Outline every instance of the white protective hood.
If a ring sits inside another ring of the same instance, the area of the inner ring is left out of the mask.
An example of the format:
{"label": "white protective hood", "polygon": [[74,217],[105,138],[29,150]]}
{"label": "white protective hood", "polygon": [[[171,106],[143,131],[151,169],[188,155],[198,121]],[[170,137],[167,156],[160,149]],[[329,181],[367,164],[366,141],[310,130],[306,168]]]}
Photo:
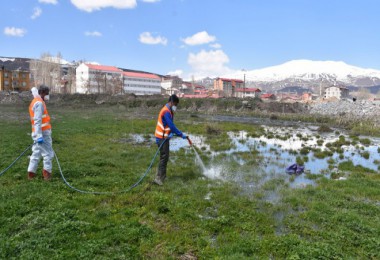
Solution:
{"label": "white protective hood", "polygon": [[41,96],[38,94],[38,89],[35,87],[34,86],[31,90],[32,93],[34,98],[39,97]]}

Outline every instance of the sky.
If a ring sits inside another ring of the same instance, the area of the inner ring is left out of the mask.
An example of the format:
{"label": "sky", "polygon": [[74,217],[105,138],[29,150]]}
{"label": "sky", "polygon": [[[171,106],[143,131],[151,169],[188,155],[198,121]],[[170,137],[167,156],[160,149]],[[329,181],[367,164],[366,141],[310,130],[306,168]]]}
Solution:
{"label": "sky", "polygon": [[100,64],[161,74],[177,75],[185,79],[220,76],[247,71],[278,65],[289,61],[302,59],[320,61],[342,61],[350,65],[380,70],[380,0],[374,0],[129,0],[9,0],[1,2],[0,17],[0,56],[11,57],[40,58],[45,52],[55,56],[59,54],[67,61],[79,61],[96,62]]}

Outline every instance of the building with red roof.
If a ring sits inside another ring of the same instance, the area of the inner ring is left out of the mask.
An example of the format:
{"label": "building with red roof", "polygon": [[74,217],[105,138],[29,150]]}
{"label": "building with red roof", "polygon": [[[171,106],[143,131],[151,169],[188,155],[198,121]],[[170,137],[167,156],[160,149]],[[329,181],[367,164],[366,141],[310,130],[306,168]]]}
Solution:
{"label": "building with red roof", "polygon": [[244,81],[242,80],[236,79],[220,78],[216,78],[214,81],[214,90],[218,92],[218,94],[227,97],[234,97],[235,95],[235,90],[244,87]]}
{"label": "building with red roof", "polygon": [[111,94],[132,93],[136,95],[146,95],[161,94],[161,78],[154,74],[140,71],[126,70],[111,66],[95,64],[83,63],[76,68],[76,92],[81,93],[106,93]]}
{"label": "building with red roof", "polygon": [[139,72],[123,71],[123,87],[125,93],[132,93],[136,95],[148,95],[161,94],[161,78],[154,74]]}
{"label": "building with red roof", "polygon": [[261,99],[264,101],[272,101],[276,100],[276,96],[274,94],[270,93],[264,93],[266,94],[261,94]]}
{"label": "building with red roof", "polygon": [[116,67],[112,66],[99,65],[95,64],[83,63],[76,68],[76,93],[106,93],[113,94],[122,93],[123,89],[122,70]]}

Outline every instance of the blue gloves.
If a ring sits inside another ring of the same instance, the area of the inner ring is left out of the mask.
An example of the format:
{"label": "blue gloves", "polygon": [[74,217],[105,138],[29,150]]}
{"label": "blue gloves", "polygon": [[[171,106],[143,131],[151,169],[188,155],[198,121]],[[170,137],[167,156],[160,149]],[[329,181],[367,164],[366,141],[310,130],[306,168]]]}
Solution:
{"label": "blue gloves", "polygon": [[[168,139],[171,139],[174,135],[175,134],[171,133],[168,135]],[[183,139],[186,139],[187,138],[186,134],[183,133],[182,136]]]}
{"label": "blue gloves", "polygon": [[41,138],[38,138],[36,142],[39,144],[45,143],[44,142],[44,141],[43,137],[39,137]]}

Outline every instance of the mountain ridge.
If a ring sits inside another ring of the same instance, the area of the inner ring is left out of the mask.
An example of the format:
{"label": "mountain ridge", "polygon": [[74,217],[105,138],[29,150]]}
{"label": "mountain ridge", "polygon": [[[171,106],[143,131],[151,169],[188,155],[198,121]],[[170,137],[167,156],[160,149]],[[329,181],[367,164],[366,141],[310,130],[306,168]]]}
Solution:
{"label": "mountain ridge", "polygon": [[[255,70],[245,71],[244,74],[247,86],[255,86],[265,90],[274,92],[286,87],[302,87],[307,88],[316,93],[322,88],[335,85],[347,87],[370,87],[380,85],[380,70],[362,68],[346,64],[345,62],[339,61],[323,61],[301,60],[292,60],[282,64]],[[222,76],[228,78],[242,78],[242,72]]]}

